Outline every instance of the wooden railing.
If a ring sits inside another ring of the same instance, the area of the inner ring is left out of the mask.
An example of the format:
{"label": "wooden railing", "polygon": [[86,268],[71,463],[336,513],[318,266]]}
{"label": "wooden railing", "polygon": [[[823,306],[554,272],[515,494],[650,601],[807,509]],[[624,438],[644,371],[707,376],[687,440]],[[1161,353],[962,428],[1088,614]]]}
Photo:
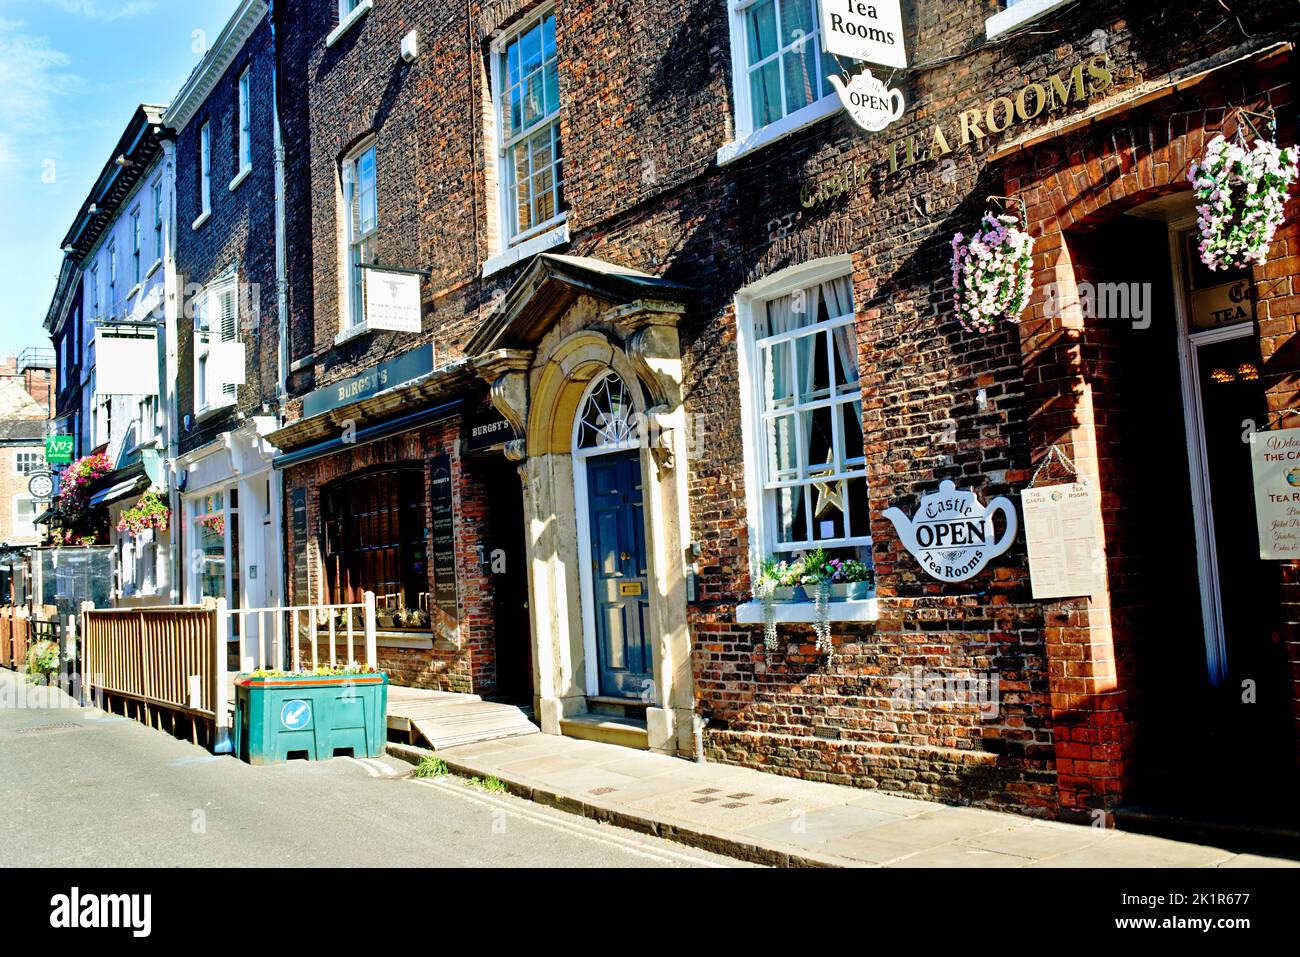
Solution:
{"label": "wooden railing", "polygon": [[189,720],[196,744],[201,728],[211,729],[210,741],[215,751],[228,750],[229,714],[225,643],[218,639],[218,616],[216,607],[170,606],[145,608],[102,610],[84,607],[81,616],[82,673],[85,687],[92,693],[128,702],[148,724],[160,727],[164,718],[169,716],[174,728],[178,716]]}
{"label": "wooden railing", "polygon": [[9,605],[0,608],[0,666],[21,672],[25,667],[30,631],[26,609],[18,606]]}
{"label": "wooden railing", "polygon": [[[359,661],[358,652],[364,652],[366,665],[376,667],[376,601],[374,593],[366,591],[362,603],[239,609],[229,609],[223,599],[217,600],[217,619],[222,641],[237,643],[236,670],[270,669],[296,671],[326,665],[346,665]],[[327,648],[328,658],[322,654]]]}

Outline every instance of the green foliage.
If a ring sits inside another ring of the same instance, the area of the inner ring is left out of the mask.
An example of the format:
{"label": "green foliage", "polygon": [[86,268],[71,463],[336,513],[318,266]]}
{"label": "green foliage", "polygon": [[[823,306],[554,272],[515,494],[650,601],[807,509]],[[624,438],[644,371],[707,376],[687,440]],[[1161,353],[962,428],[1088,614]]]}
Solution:
{"label": "green foliage", "polygon": [[34,643],[28,649],[26,665],[27,674],[33,676],[50,676],[58,672],[60,664],[60,655],[58,643],[47,640],[43,640]]}
{"label": "green foliage", "polygon": [[480,778],[476,776],[469,779],[468,784],[469,786],[495,793],[506,793],[508,789],[500,779],[494,776],[490,776],[486,778]]}
{"label": "green foliage", "polygon": [[418,778],[427,778],[447,776],[451,771],[443,759],[432,756],[426,756],[421,759],[414,772],[414,776]]}

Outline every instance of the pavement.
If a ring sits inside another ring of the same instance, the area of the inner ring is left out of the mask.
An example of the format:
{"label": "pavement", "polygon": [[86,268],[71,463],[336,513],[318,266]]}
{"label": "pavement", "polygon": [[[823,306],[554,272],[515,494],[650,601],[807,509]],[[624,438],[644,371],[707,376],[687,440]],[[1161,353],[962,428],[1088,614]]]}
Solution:
{"label": "pavement", "polygon": [[[1300,867],[1300,860],[1236,852],[1217,847],[1107,829],[1038,820],[1019,815],[933,803],[882,792],[809,781],[720,764],[702,764],[603,743],[542,734],[440,749],[436,754],[458,775],[499,778],[514,794],[582,816],[762,864],[779,866],[1025,868],[1217,868]],[[389,752],[416,761],[424,751],[403,745],[390,745]]]}
{"label": "pavement", "polygon": [[56,689],[36,688],[9,671],[0,670],[0,867],[264,866],[269,867],[362,866],[403,867],[736,867],[739,861],[544,807],[509,794],[491,793],[460,778],[414,779],[411,765],[391,758],[357,760],[346,758],[254,768],[228,756],[220,757],[129,719],[79,707]]}

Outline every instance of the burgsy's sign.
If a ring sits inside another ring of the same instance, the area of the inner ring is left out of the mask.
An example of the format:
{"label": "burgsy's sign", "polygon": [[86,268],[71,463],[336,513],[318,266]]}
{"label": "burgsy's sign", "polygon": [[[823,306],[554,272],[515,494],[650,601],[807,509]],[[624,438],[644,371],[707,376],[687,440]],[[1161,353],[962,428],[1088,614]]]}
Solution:
{"label": "burgsy's sign", "polygon": [[[999,497],[984,505],[973,491],[956,489],[952,481],[944,480],[937,491],[923,497],[915,514],[910,519],[900,508],[892,507],[883,512],[883,516],[892,522],[903,544],[915,557],[928,574],[942,581],[962,582],[976,575],[994,558],[1006,552],[1014,540],[1018,529],[1018,516],[1013,503],[1005,497]],[[994,518],[999,512],[1003,514],[1005,525],[1001,538],[996,535]]]}

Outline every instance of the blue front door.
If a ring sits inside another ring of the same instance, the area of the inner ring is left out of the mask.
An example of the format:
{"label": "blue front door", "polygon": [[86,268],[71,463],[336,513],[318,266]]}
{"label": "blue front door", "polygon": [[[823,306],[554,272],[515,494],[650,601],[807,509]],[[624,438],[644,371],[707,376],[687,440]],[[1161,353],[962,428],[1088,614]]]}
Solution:
{"label": "blue front door", "polygon": [[592,584],[600,695],[651,700],[653,684],[652,652],[647,638],[648,583],[639,453],[635,450],[589,458],[587,471],[592,563]]}

